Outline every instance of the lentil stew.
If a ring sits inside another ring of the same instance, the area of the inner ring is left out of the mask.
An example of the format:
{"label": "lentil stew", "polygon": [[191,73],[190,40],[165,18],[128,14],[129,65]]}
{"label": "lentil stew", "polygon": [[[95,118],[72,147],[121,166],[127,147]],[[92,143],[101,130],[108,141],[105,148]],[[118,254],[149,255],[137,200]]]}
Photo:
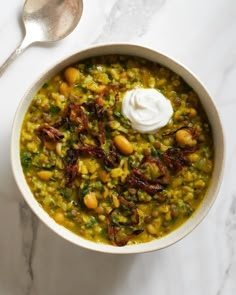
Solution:
{"label": "lentil stew", "polygon": [[[35,198],[54,220],[85,239],[120,246],[147,242],[161,237],[174,230],[191,217],[202,201],[210,182],[214,161],[213,139],[209,122],[197,95],[179,76],[163,66],[141,58],[117,55],[111,55],[87,59],[68,67],[43,85],[35,95],[25,116],[21,131],[20,146],[21,163],[26,180]],[[168,124],[153,134],[143,134],[132,129],[129,120],[123,116],[121,110],[122,100],[126,92],[137,87],[142,88],[155,88],[171,101],[174,113]]]}

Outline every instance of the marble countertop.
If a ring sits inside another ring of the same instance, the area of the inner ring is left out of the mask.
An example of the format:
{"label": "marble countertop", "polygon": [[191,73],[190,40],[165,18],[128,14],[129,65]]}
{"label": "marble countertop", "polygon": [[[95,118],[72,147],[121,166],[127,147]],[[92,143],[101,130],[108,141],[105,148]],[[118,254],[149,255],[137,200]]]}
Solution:
{"label": "marble countertop", "polygon": [[[236,188],[235,184],[236,166],[236,138],[235,134],[236,118],[235,80],[236,74],[236,0],[84,0],[84,9],[82,19],[74,32],[65,40],[50,46],[33,46],[23,53],[8,69],[0,79],[0,93],[2,104],[0,111],[0,257],[0,295],[68,295],[73,294],[96,295],[140,295],[144,294],[179,295],[236,295]],[[226,166],[223,183],[216,202],[207,217],[191,234],[176,244],[164,250],[145,254],[123,256],[107,255],[82,249],[64,241],[39,221],[25,203],[14,181],[10,164],[10,137],[12,121],[18,104],[26,90],[40,74],[63,57],[92,44],[120,41],[131,42],[142,44],[164,52],[180,61],[192,70],[204,83],[214,98],[224,125],[226,141]],[[0,0],[4,8],[0,10],[0,63],[1,65],[22,39],[23,31],[20,17],[23,0],[9,0],[5,4]]]}

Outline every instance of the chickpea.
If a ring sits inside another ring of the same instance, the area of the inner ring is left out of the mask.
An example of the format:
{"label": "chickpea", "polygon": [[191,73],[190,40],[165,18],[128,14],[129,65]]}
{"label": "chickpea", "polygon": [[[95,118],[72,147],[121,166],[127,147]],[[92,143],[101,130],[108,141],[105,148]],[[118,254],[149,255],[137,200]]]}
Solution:
{"label": "chickpea", "polygon": [[173,138],[167,138],[163,140],[163,144],[167,146],[173,145]]}
{"label": "chickpea", "polygon": [[195,180],[194,187],[202,189],[203,188],[206,186],[205,182],[202,180],[200,179],[196,181]]}
{"label": "chickpea", "polygon": [[163,143],[160,148],[160,151],[164,152],[168,150],[168,146],[165,146]]}
{"label": "chickpea", "polygon": [[114,137],[114,142],[119,151],[125,155],[129,155],[133,153],[133,149],[134,150],[132,145],[125,137],[121,135],[118,135]]}
{"label": "chickpea", "polygon": [[69,220],[65,220],[65,225],[68,227],[73,228],[74,227],[74,223],[73,222]]}
{"label": "chickpea", "polygon": [[177,131],[175,137],[176,135],[176,140],[179,144],[181,146],[192,146],[196,145],[197,141],[194,139],[193,138],[189,131],[186,129],[182,129]]}
{"label": "chickpea", "polygon": [[189,201],[193,200],[193,196],[194,198],[193,193],[189,192],[188,192],[184,198],[185,203],[186,202],[190,202]]}
{"label": "chickpea", "polygon": [[60,142],[59,141],[56,145],[56,152],[58,156],[59,154],[59,157],[62,153],[62,143]]}
{"label": "chickpea", "polygon": [[70,67],[66,69],[64,73],[64,76],[66,80],[69,84],[72,84],[76,82],[79,78],[80,74],[78,69],[71,67]]}
{"label": "chickpea", "polygon": [[38,177],[42,180],[47,181],[53,176],[53,172],[51,171],[44,170],[37,172]]}
{"label": "chickpea", "polygon": [[174,119],[177,121],[184,121],[184,116],[183,111],[179,110],[177,110],[174,115]]}
{"label": "chickpea", "polygon": [[117,178],[122,176],[123,172],[123,170],[122,169],[118,167],[119,168],[115,168],[111,170],[111,177],[113,178]]}
{"label": "chickpea", "polygon": [[157,230],[153,224],[149,223],[150,224],[147,224],[146,228],[147,232],[153,235],[155,235],[157,232]]}
{"label": "chickpea", "polygon": [[106,87],[106,85],[98,85],[98,84],[94,82],[94,83],[89,84],[87,87],[88,89],[96,93],[103,93],[101,92],[105,91]]}
{"label": "chickpea", "polygon": [[169,206],[165,204],[163,204],[160,208],[160,212],[164,213],[168,213],[169,211]]}
{"label": "chickpea", "polygon": [[114,118],[113,120],[108,122],[109,127],[114,130],[119,128],[120,127],[120,123],[118,121],[114,121]]}
{"label": "chickpea", "polygon": [[63,82],[62,82],[59,87],[59,91],[62,95],[66,95],[69,91],[70,89],[67,83]]}
{"label": "chickpea", "polygon": [[207,173],[209,173],[212,169],[212,161],[208,159],[205,159],[201,162],[203,162],[202,165],[203,166],[199,169]]}
{"label": "chickpea", "polygon": [[99,177],[103,183],[107,183],[110,179],[109,175],[106,171],[102,169],[102,170],[99,171]]}
{"label": "chickpea", "polygon": [[200,157],[197,153],[191,153],[193,154],[189,154],[188,157],[189,160],[194,163],[198,161]]}
{"label": "chickpea", "polygon": [[189,116],[191,117],[195,117],[197,114],[197,112],[195,108],[190,108],[189,111]]}
{"label": "chickpea", "polygon": [[98,203],[96,195],[94,192],[90,192],[92,193],[87,193],[89,194],[85,195],[84,200],[84,202],[87,208],[92,209],[96,209],[98,207]]}
{"label": "chickpea", "polygon": [[54,216],[54,220],[59,223],[62,223],[63,222],[65,218],[63,213],[61,212],[57,212]]}
{"label": "chickpea", "polygon": [[182,185],[183,181],[182,177],[177,178],[173,179],[172,185],[174,189],[175,188],[180,187]]}
{"label": "chickpea", "polygon": [[104,215],[100,215],[99,214],[98,219],[103,222],[104,220],[105,222],[106,216]]}

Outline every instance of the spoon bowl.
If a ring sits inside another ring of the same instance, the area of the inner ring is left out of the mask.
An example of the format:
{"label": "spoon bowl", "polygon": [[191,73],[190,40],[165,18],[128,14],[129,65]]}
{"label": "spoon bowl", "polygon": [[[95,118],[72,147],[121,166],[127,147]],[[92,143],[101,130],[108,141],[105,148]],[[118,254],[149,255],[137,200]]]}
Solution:
{"label": "spoon bowl", "polygon": [[42,43],[59,41],[67,36],[74,30],[78,23],[81,17],[83,9],[83,4],[82,0],[26,0],[23,8],[22,17],[25,29],[25,35],[20,45],[16,49],[9,57],[0,68],[0,77],[6,69],[16,57],[20,54],[30,45],[34,43]]}
{"label": "spoon bowl", "polygon": [[40,42],[52,42],[60,40],[64,38],[72,32],[78,23],[81,17],[82,13],[82,1],[74,0],[40,0],[42,1],[34,0],[26,0],[23,10],[23,21],[25,25],[26,32],[26,36],[28,39],[30,38],[31,43]]}

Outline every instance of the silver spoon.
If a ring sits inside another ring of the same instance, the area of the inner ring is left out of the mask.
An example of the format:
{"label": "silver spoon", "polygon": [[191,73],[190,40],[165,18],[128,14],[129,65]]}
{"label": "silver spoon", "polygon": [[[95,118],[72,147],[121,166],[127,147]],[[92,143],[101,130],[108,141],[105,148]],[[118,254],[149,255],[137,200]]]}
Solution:
{"label": "silver spoon", "polygon": [[25,34],[23,39],[20,45],[16,49],[8,58],[3,64],[0,68],[0,77],[9,65],[30,45],[34,43],[52,42],[60,40],[64,38],[72,32],[78,23],[81,17],[83,8],[83,4],[82,0],[26,0],[23,9],[22,17],[25,29]]}

